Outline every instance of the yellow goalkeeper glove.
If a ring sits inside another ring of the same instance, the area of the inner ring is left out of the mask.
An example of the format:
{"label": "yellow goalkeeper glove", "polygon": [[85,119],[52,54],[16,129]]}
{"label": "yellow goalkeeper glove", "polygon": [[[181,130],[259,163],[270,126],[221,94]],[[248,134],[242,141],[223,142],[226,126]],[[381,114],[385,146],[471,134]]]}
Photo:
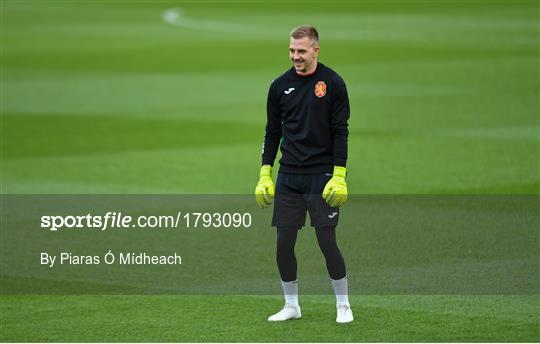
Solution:
{"label": "yellow goalkeeper glove", "polygon": [[329,205],[334,208],[338,207],[346,202],[348,196],[347,185],[345,180],[346,172],[346,168],[339,166],[334,166],[333,175],[324,188],[322,196]]}
{"label": "yellow goalkeeper glove", "polygon": [[273,182],[271,176],[272,166],[268,165],[263,165],[260,170],[260,178],[255,190],[255,194],[256,200],[258,204],[261,208],[267,208],[271,203],[275,195],[275,191]]}

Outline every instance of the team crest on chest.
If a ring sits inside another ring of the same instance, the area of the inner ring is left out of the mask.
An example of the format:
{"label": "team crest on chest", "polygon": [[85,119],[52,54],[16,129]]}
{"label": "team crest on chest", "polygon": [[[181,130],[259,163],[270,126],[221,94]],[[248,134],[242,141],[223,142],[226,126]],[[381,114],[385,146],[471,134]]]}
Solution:
{"label": "team crest on chest", "polygon": [[324,97],[326,94],[327,85],[326,84],[324,81],[318,81],[316,85],[315,84],[314,92],[317,97],[320,98]]}

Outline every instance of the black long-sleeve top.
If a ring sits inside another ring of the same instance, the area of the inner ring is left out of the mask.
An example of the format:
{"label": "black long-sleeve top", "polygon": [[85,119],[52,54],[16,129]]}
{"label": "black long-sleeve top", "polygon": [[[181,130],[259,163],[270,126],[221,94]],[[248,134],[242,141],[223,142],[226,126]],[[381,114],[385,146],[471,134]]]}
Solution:
{"label": "black long-sleeve top", "polygon": [[267,124],[262,156],[262,164],[273,165],[281,140],[281,147],[280,172],[304,174],[331,173],[334,165],[346,167],[348,135],[348,122],[350,111],[348,96],[345,82],[336,72],[319,62],[315,72],[307,76],[299,76],[293,67],[273,81],[269,90],[267,102]]}

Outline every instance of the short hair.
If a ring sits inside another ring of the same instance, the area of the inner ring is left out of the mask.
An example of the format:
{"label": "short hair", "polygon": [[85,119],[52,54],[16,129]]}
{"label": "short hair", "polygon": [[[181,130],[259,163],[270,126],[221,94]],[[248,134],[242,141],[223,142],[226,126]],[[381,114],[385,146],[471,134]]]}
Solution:
{"label": "short hair", "polygon": [[304,37],[309,37],[312,41],[313,43],[318,45],[319,43],[319,35],[317,29],[313,26],[308,25],[304,25],[295,28],[291,31],[290,36],[295,39],[300,39]]}

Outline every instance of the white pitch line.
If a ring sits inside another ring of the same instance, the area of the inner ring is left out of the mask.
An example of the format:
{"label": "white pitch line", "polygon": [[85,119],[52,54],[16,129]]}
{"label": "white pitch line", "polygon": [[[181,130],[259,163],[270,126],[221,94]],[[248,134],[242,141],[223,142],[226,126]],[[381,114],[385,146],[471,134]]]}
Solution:
{"label": "white pitch line", "polygon": [[217,32],[225,32],[245,35],[282,37],[281,33],[256,27],[249,25],[236,24],[222,21],[215,21],[189,18],[184,15],[181,8],[170,8],[165,11],[162,16],[163,21],[169,24],[176,26],[192,29]]}
{"label": "white pitch line", "polygon": [[[359,14],[321,15],[313,22],[317,25],[324,24],[319,28],[324,28],[324,36],[330,39],[347,40],[424,43],[429,42],[438,42],[443,38],[448,39],[448,33],[453,33],[452,40],[453,44],[478,47],[481,41],[473,35],[469,38],[458,33],[471,27],[477,28],[478,18],[473,17],[457,20],[451,16],[440,16],[434,19],[426,15],[388,15]],[[261,37],[275,39],[281,39],[288,36],[288,29],[293,27],[295,19],[289,18],[292,24],[288,25],[286,18],[278,17],[282,24],[254,22],[257,24],[249,23],[236,23],[228,21],[220,21],[187,17],[180,7],[166,9],[162,15],[162,20],[166,23],[174,26],[204,31],[227,33],[250,37]],[[522,37],[518,42],[512,35],[511,44],[525,44],[533,42],[536,37]],[[499,27],[501,23],[499,19],[484,22],[485,25],[495,25]],[[435,30],[426,33],[425,27],[435,26],[444,31]],[[491,27],[487,26],[481,30],[477,29],[473,32],[482,33]],[[496,38],[504,44],[508,40],[503,38]],[[336,23],[342,27],[337,28]],[[492,42],[487,42],[491,46]]]}

